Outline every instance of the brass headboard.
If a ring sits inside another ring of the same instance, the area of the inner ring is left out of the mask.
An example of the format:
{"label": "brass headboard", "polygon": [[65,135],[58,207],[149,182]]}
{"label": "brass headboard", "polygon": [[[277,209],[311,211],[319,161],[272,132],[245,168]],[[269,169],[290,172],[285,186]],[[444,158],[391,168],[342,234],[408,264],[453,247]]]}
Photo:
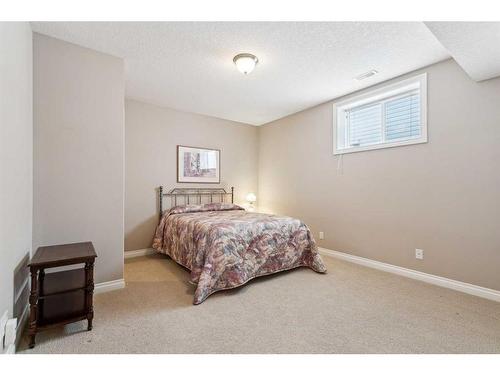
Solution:
{"label": "brass headboard", "polygon": [[[227,192],[224,188],[176,188],[172,189],[166,193],[163,192],[164,190],[163,186],[159,186],[159,215],[160,221],[163,213],[163,197],[170,197],[171,202],[171,206],[175,206],[178,204],[178,200],[182,200],[182,204],[193,204],[210,203],[214,202],[214,197],[216,202],[225,202],[230,196],[231,200],[231,203],[234,203],[234,187],[231,187],[231,192]],[[202,201],[206,198],[206,202]]]}

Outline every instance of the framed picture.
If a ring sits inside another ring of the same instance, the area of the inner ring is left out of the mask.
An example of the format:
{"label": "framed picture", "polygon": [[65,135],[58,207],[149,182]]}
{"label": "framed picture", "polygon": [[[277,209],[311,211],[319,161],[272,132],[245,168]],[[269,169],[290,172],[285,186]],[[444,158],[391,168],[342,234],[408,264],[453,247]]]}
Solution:
{"label": "framed picture", "polygon": [[177,145],[177,182],[182,183],[220,183],[220,150],[196,147],[192,147]]}

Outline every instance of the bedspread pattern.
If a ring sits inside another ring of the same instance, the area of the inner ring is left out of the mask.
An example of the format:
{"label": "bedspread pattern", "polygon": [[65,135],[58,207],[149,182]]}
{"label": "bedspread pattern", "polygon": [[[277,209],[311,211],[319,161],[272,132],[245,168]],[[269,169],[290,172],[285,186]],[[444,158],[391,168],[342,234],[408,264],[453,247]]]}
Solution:
{"label": "bedspread pattern", "polygon": [[308,227],[298,219],[257,213],[250,213],[235,205],[230,204],[212,203],[214,204],[178,206],[166,211],[156,231],[153,241],[153,248],[162,253],[168,254],[171,258],[191,271],[191,281],[197,285],[194,298],[194,304],[201,303],[211,294],[219,290],[237,287],[256,277],[302,266],[307,266],[320,273],[326,272],[326,268],[319,255],[314,240]]}

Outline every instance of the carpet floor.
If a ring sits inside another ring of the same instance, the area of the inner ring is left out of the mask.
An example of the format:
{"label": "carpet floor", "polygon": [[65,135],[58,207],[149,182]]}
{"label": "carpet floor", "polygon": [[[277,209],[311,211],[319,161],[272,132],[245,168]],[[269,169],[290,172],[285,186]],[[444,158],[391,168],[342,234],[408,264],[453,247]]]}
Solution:
{"label": "carpet floor", "polygon": [[36,348],[27,350],[27,338],[23,337],[20,351],[24,353],[500,353],[500,303],[495,302],[323,256],[329,271],[324,275],[302,268],[254,280],[240,288],[216,293],[199,306],[192,305],[194,287],[188,283],[189,273],[164,255],[154,255],[129,259],[125,265],[126,289],[95,295],[94,331],[86,332],[86,321],[38,333]]}

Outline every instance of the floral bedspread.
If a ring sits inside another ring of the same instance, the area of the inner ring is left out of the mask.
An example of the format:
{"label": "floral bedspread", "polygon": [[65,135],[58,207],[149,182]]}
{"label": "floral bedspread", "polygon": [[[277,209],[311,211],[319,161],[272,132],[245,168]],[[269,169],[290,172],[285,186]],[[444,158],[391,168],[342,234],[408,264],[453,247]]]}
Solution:
{"label": "floral bedspread", "polygon": [[153,248],[168,255],[175,261],[191,271],[191,281],[197,285],[194,297],[194,304],[199,304],[216,291],[238,287],[256,277],[270,274],[306,265],[318,273],[326,273],[326,268],[317,250],[316,244],[308,227],[298,219],[265,214],[248,212],[236,205],[224,203],[212,203],[210,204],[177,206],[165,212],[157,228],[153,241]]}

